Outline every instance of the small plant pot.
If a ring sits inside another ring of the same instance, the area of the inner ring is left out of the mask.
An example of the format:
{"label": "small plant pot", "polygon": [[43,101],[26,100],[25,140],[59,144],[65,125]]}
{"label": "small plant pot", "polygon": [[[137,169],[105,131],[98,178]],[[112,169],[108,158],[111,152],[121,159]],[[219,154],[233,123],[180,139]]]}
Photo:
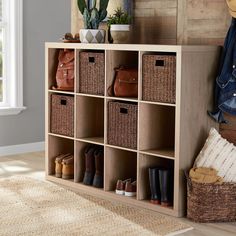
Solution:
{"label": "small plant pot", "polygon": [[111,36],[113,40],[113,43],[120,44],[125,43],[129,43],[130,39],[130,25],[125,24],[121,25],[123,24],[115,24],[110,26],[110,30]]}
{"label": "small plant pot", "polygon": [[104,43],[105,41],[105,32],[106,34],[105,30],[99,29],[81,29],[80,32],[80,39],[81,43]]}

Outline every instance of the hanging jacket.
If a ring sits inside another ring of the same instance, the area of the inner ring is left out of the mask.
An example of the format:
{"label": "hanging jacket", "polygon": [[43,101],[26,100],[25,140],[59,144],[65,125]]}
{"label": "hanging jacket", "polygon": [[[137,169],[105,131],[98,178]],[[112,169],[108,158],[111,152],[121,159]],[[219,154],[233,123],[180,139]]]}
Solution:
{"label": "hanging jacket", "polygon": [[210,116],[220,123],[226,123],[225,118],[224,120],[223,111],[232,115],[236,115],[236,19],[232,18],[231,24],[225,39],[224,46],[220,62],[219,72],[216,81],[215,95],[216,111],[212,112],[208,112]]}

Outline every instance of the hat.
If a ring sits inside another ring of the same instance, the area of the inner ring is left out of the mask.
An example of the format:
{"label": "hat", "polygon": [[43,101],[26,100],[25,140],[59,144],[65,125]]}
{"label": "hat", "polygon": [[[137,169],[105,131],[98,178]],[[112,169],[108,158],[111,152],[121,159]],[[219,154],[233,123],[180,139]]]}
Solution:
{"label": "hat", "polygon": [[230,13],[232,17],[236,18],[236,0],[226,0],[228,7]]}

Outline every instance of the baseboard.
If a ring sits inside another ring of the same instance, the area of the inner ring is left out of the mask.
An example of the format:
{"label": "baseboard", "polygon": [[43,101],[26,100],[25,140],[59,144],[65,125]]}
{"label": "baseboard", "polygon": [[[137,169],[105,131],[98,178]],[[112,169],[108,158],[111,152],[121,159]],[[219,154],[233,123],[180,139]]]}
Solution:
{"label": "baseboard", "polygon": [[0,156],[14,155],[24,153],[34,152],[43,151],[45,150],[45,142],[37,142],[35,143],[29,143],[17,145],[8,146],[4,146],[0,147]]}

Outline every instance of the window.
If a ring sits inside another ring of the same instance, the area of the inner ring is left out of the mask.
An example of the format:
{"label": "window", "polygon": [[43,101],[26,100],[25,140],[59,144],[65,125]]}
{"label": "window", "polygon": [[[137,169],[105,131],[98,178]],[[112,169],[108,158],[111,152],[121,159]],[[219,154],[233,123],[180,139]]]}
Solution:
{"label": "window", "polygon": [[0,0],[0,115],[4,115],[17,114],[24,109],[23,104],[23,76],[22,74],[23,70],[23,66],[22,62],[23,58],[23,53],[22,49],[23,45],[22,34],[23,30],[22,25],[22,5],[23,0]]}

